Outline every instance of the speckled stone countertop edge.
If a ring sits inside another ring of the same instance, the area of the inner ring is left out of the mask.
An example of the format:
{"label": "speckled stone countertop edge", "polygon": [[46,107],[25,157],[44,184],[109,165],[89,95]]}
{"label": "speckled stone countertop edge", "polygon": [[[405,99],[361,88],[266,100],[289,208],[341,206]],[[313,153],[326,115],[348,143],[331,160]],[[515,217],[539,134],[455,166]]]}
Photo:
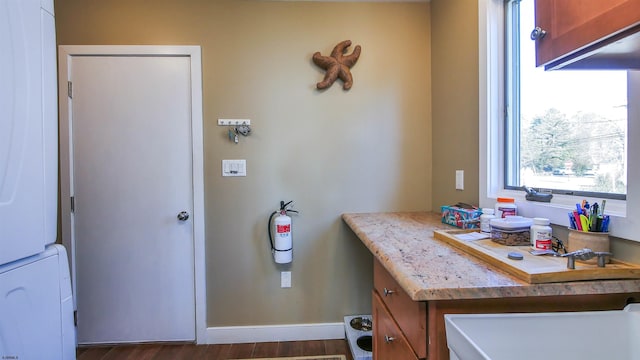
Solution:
{"label": "speckled stone countertop edge", "polygon": [[437,229],[453,229],[453,227],[441,223],[439,214],[427,212],[392,212],[388,213],[346,213],[342,215],[344,221],[376,258],[414,301],[477,299],[543,296],[609,294],[640,292],[640,280],[598,280],[540,284],[529,284],[489,265],[484,262],[433,237],[433,231]]}

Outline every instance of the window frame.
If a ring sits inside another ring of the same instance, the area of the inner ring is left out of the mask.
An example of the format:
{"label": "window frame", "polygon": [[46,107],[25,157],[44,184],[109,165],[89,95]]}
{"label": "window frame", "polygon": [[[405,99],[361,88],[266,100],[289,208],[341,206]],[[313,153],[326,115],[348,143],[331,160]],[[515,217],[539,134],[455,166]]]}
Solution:
{"label": "window frame", "polygon": [[[521,186],[512,185],[522,183],[520,178],[521,136],[521,122],[513,119],[520,119],[522,115],[520,103],[521,95],[520,89],[522,85],[519,67],[521,56],[519,50],[521,45],[520,22],[520,5],[523,0],[504,0],[505,5],[504,20],[504,30],[505,44],[509,45],[504,47],[505,65],[505,126],[505,135],[504,144],[505,148],[510,150],[505,155],[505,188],[513,190],[521,190]],[[614,193],[607,193],[570,189],[553,189],[546,189],[553,194],[572,195],[583,198],[587,197],[592,198],[626,200],[626,194]]]}
{"label": "window frame", "polygon": [[[519,214],[528,217],[548,217],[554,225],[568,226],[568,212],[574,208],[576,204],[586,198],[590,203],[602,200],[597,198],[556,193],[550,203],[526,202],[524,190],[505,189],[505,120],[505,61],[504,31],[505,27],[505,0],[478,0],[479,26],[478,36],[479,54],[479,206],[493,208],[498,197],[515,197]],[[632,216],[634,208],[640,209],[640,163],[636,164],[627,160],[627,200],[607,199],[607,213],[612,217],[610,235],[640,242],[640,217]],[[640,154],[640,104],[640,75],[640,71],[628,71],[628,154]]]}

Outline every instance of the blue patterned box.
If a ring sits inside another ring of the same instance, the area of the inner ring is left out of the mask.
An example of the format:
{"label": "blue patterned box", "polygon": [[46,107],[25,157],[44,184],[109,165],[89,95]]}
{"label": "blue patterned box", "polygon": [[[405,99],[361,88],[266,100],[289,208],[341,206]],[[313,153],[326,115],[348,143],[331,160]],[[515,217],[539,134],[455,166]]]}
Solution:
{"label": "blue patterned box", "polygon": [[459,207],[453,206],[441,206],[442,223],[452,225],[464,229],[480,229],[479,217],[482,215],[482,211],[479,209],[467,209]]}

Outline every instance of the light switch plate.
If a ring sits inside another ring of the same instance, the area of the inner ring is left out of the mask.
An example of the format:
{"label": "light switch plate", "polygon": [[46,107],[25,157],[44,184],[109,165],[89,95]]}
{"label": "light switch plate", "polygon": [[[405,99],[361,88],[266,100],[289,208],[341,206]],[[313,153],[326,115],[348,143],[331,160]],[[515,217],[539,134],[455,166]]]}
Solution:
{"label": "light switch plate", "polygon": [[246,159],[240,159],[238,160],[222,160],[222,176],[226,177],[229,176],[246,176]]}
{"label": "light switch plate", "polygon": [[456,190],[464,190],[464,170],[456,170]]}

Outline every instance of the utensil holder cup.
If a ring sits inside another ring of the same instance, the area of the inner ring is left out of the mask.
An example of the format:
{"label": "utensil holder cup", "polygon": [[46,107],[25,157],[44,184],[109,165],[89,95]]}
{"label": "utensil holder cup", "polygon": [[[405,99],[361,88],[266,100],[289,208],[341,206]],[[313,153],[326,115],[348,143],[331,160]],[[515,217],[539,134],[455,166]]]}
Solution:
{"label": "utensil holder cup", "polygon": [[[610,252],[610,241],[608,232],[587,232],[570,229],[569,230],[567,245],[567,252],[571,252],[585,248],[589,248],[595,252]],[[597,264],[597,257],[586,261],[576,260],[577,261],[588,264]],[[611,262],[608,256],[605,261],[607,263]]]}

